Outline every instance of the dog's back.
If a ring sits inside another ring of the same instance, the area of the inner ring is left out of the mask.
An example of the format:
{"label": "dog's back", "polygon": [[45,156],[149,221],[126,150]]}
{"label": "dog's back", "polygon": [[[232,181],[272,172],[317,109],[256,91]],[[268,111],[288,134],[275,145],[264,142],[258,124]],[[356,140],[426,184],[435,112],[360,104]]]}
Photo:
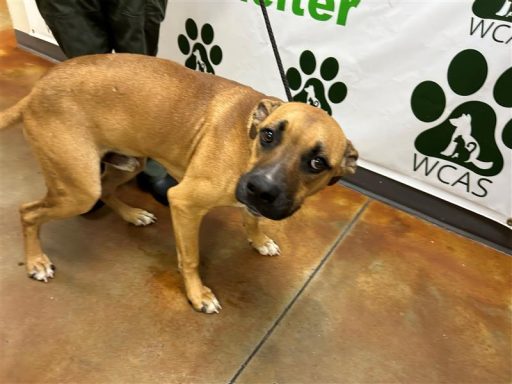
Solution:
{"label": "dog's back", "polygon": [[[26,122],[24,129],[28,138],[36,136],[42,141],[46,135],[50,141],[52,136],[66,134],[63,129],[76,131],[73,136],[92,141],[103,150],[117,149],[124,154],[159,157],[154,151],[163,148],[171,149],[177,146],[176,156],[189,157],[182,149],[193,148],[201,127],[204,123],[203,116],[218,116],[212,110],[227,111],[226,100],[230,100],[238,108],[246,103],[250,109],[263,95],[248,87],[220,77],[191,70],[171,61],[139,55],[125,54],[108,54],[84,56],[61,63],[48,72],[34,87],[30,95],[17,105],[0,114],[0,127],[7,126],[24,118]],[[196,100],[191,107],[190,99]],[[225,129],[233,128],[227,123]]]}

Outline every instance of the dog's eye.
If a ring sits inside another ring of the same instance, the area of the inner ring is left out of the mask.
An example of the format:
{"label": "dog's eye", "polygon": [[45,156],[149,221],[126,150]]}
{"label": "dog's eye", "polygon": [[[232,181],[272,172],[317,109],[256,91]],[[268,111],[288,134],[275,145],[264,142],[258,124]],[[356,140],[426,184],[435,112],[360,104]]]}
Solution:
{"label": "dog's eye", "polygon": [[262,144],[269,144],[273,142],[274,140],[274,132],[268,129],[263,129],[260,133],[260,137]]}
{"label": "dog's eye", "polygon": [[320,172],[327,168],[327,165],[325,159],[321,157],[314,157],[310,162],[309,164],[312,171],[315,172]]}

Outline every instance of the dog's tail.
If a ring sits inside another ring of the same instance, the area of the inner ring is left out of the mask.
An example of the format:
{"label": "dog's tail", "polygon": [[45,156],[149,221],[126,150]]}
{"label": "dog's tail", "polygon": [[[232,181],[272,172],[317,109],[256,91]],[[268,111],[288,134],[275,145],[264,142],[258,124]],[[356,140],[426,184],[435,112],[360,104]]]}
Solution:
{"label": "dog's tail", "polygon": [[0,112],[0,130],[5,129],[18,122],[22,121],[22,112],[25,107],[28,103],[30,97],[28,95],[13,106],[4,111]]}

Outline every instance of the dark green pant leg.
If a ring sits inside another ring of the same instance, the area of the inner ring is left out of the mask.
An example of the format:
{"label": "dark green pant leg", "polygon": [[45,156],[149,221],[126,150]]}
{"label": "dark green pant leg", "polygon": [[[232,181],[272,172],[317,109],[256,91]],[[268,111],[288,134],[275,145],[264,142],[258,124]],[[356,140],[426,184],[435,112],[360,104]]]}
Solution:
{"label": "dark green pant leg", "polygon": [[156,56],[158,51],[158,47],[160,27],[161,22],[164,20],[167,6],[167,0],[146,0],[146,11],[145,9],[146,16],[144,29],[145,31],[145,35],[147,54],[149,55]]}
{"label": "dark green pant leg", "polygon": [[115,52],[120,53],[126,52],[131,53],[146,54],[146,48],[144,28],[145,20],[145,6],[146,0],[105,0],[107,18],[111,29],[110,31]]}
{"label": "dark green pant leg", "polygon": [[108,18],[115,52],[127,52],[151,55],[155,56],[157,52],[159,36],[160,24],[163,21],[167,4],[167,0],[107,0],[106,3]]}
{"label": "dark green pant leg", "polygon": [[36,0],[37,5],[40,12],[45,21],[48,25],[64,54],[70,58],[87,54],[102,53],[107,53],[112,51],[112,45],[110,41],[108,33],[107,20],[102,9],[102,0]]}
{"label": "dark green pant leg", "polygon": [[156,55],[158,46],[160,25],[164,18],[167,4],[167,0],[35,0],[41,14],[50,28],[61,48],[68,57],[97,53],[107,53],[113,51]]}

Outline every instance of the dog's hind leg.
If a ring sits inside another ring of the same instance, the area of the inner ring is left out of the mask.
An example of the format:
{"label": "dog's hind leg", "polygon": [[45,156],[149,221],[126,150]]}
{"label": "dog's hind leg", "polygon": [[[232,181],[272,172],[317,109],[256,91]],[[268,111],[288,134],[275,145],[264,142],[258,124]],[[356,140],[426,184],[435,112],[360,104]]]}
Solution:
{"label": "dog's hind leg", "polygon": [[102,176],[102,189],[101,200],[126,221],[137,226],[144,226],[155,222],[156,218],[153,214],[142,209],[132,207],[121,201],[116,195],[116,191],[117,187],[129,181],[145,168],[145,158],[140,158],[126,157],[127,162],[106,163],[104,172]]}
{"label": "dog's hind leg", "polygon": [[71,162],[63,163],[41,154],[38,156],[43,170],[48,190],[46,197],[40,200],[25,204],[20,207],[20,212],[24,241],[27,273],[34,279],[47,282],[49,278],[53,278],[55,268],[51,261],[42,250],[39,237],[41,225],[53,219],[62,219],[81,214],[89,210],[100,196],[100,190],[99,159],[95,152],[83,153],[83,158],[90,158],[92,166],[88,167],[81,164]]}
{"label": "dog's hind leg", "polygon": [[269,256],[276,256],[280,254],[280,250],[278,245],[271,239],[264,234],[261,230],[259,224],[259,218],[255,216],[248,212],[246,208],[243,208],[243,225],[246,231],[249,243],[262,255]]}

